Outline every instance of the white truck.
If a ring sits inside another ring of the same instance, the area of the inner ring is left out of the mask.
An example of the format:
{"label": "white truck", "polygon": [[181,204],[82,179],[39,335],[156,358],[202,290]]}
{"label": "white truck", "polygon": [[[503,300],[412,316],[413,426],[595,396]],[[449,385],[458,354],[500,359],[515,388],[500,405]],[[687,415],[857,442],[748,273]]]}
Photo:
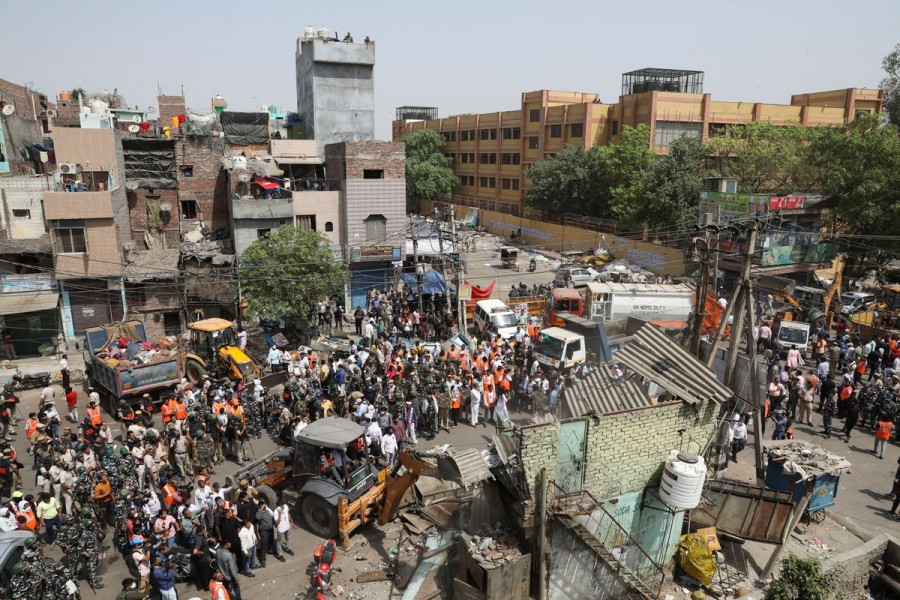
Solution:
{"label": "white truck", "polygon": [[694,300],[694,289],[684,284],[652,284],[632,283],[592,282],[587,284],[586,301],[586,316],[592,320],[602,322],[631,317],[651,322],[664,327],[684,327],[693,308]]}
{"label": "white truck", "polygon": [[588,320],[578,316],[569,315],[563,317],[566,327],[551,327],[541,331],[535,347],[535,359],[542,364],[563,371],[567,371],[588,359],[599,362],[611,360],[611,352],[606,330],[603,323]]}
{"label": "white truck", "polygon": [[782,320],[779,325],[774,341],[780,355],[784,357],[792,347],[796,347],[804,356],[808,355],[810,343],[810,324],[806,322]]}

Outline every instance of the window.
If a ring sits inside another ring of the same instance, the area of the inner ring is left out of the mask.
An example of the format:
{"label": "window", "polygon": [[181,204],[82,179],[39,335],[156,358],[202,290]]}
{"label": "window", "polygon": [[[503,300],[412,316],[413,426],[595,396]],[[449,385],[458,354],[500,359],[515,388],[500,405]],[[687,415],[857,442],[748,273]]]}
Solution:
{"label": "window", "polygon": [[502,164],[507,165],[520,165],[520,153],[503,153],[501,159],[502,157]]}
{"label": "window", "polygon": [[181,320],[181,316],[179,312],[165,312],[163,315],[163,319],[164,335],[169,336],[179,335],[183,330]]}
{"label": "window", "polygon": [[496,177],[480,177],[480,187],[487,188],[496,188]]}
{"label": "window", "polygon": [[617,135],[618,133],[618,121],[614,119],[611,123],[611,135]]}
{"label": "window", "polygon": [[865,116],[873,114],[872,113],[872,111],[868,109],[855,109],[855,112],[854,119],[858,119]]}
{"label": "window", "polygon": [[386,238],[386,219],[383,215],[377,214],[368,216],[364,221],[366,230],[366,242],[383,242]]}
{"label": "window", "polygon": [[475,141],[475,130],[465,130],[460,132],[460,141]]}
{"label": "window", "polygon": [[334,231],[334,227],[333,223],[329,221],[325,223],[325,232],[332,232]]}
{"label": "window", "polygon": [[529,122],[539,122],[540,120],[540,109],[531,109],[529,112]]}
{"label": "window", "polygon": [[698,139],[701,137],[702,123],[696,123],[673,121],[657,121],[654,133],[654,145],[658,147],[668,147],[676,140],[682,137],[690,137]]}
{"label": "window", "polygon": [[316,215],[297,215],[295,218],[295,227],[308,230],[317,231]]}
{"label": "window", "polygon": [[497,156],[496,153],[480,153],[479,158],[479,164],[496,164],[497,160]]}
{"label": "window", "polygon": [[501,188],[505,190],[519,190],[519,180],[510,178],[501,178]]}
{"label": "window", "polygon": [[58,254],[75,253],[87,253],[87,244],[86,231],[84,221],[68,220],[58,221],[52,232],[52,237],[54,252]]}
{"label": "window", "polygon": [[459,177],[461,186],[475,187],[475,180],[474,176],[470,175],[460,175]]}
{"label": "window", "polygon": [[478,131],[480,140],[497,140],[497,129],[482,129]]}
{"label": "window", "polygon": [[456,133],[455,131],[451,131],[449,132],[443,132],[442,135],[446,143],[447,142],[455,142],[456,140]]}
{"label": "window", "polygon": [[562,125],[559,124],[555,125],[550,125],[550,138],[558,138],[562,137]]}
{"label": "window", "polygon": [[193,220],[198,218],[198,209],[196,200],[180,200],[181,214],[181,219],[186,220]]}
{"label": "window", "polygon": [[264,228],[262,229],[257,229],[257,239],[262,238],[266,236],[271,233],[271,228]]}
{"label": "window", "polygon": [[189,178],[193,177],[193,169],[194,169],[193,165],[183,165],[179,167],[182,177]]}
{"label": "window", "polygon": [[529,136],[528,139],[528,148],[531,149],[538,149],[539,145],[538,137],[536,136]]}
{"label": "window", "polygon": [[384,179],[384,169],[363,169],[363,179]]}
{"label": "window", "polygon": [[520,139],[521,135],[521,131],[520,127],[513,127],[509,128],[503,128],[503,140],[513,140]]}
{"label": "window", "polygon": [[571,124],[570,129],[570,137],[583,137],[584,131],[583,124],[579,123]]}
{"label": "window", "polygon": [[31,220],[31,213],[30,209],[13,209],[12,212],[13,219],[18,220]]}

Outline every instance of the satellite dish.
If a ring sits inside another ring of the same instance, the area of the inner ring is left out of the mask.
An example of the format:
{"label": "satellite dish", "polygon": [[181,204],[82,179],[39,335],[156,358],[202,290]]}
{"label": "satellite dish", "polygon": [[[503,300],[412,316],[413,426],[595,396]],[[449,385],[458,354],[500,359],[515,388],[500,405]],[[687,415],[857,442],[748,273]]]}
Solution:
{"label": "satellite dish", "polygon": [[140,115],[134,115],[131,120],[132,120],[133,123],[138,124],[140,123],[142,119]]}
{"label": "satellite dish", "polygon": [[138,133],[140,130],[140,126],[137,124],[136,124],[129,125],[128,130],[131,133]]}
{"label": "satellite dish", "polygon": [[16,109],[14,105],[12,104],[5,104],[2,109],[2,113],[6,116],[10,116],[14,114]]}

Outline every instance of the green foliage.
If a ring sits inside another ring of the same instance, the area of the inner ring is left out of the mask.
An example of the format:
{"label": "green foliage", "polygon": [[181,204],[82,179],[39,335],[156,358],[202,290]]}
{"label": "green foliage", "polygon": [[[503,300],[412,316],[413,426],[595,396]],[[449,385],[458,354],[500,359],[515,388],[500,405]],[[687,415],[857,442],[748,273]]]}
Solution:
{"label": "green foliage", "polygon": [[820,563],[814,558],[801,558],[792,554],[781,561],[781,573],[779,578],[771,583],[766,593],[765,600],[827,600],[839,598],[844,584],[842,573],[836,570],[832,570],[826,573],[822,571]]}
{"label": "green foliage", "polygon": [[86,98],[87,95],[84,89],[80,87],[75,87],[77,88],[72,89],[70,93],[71,101],[77,102],[79,98]]}
{"label": "green foliage", "polygon": [[443,154],[442,150],[445,142],[442,136],[434,130],[423,129],[402,137],[406,145],[406,182],[408,195],[415,198],[430,199],[440,194],[452,194],[460,183],[454,172],[452,160]]}
{"label": "green foliage", "polygon": [[887,75],[882,81],[880,85],[881,89],[884,90],[884,98],[883,111],[886,121],[896,126],[900,127],[900,44],[897,44],[892,52],[885,56],[882,63],[882,66]]}
{"label": "green foliage", "polygon": [[597,156],[600,148],[585,149],[577,145],[567,145],[553,157],[536,162],[527,169],[525,175],[532,180],[532,186],[525,198],[525,203],[529,206],[551,213],[562,214],[569,212],[584,214],[593,213],[602,200],[602,182],[600,178],[600,166]]}
{"label": "green foliage", "polygon": [[642,182],[643,196],[640,218],[650,228],[676,227],[680,230],[689,230],[695,227],[697,223],[699,197],[704,188],[705,165],[708,158],[708,151],[697,138],[682,137],[672,143],[667,154],[656,157],[645,174]]}
{"label": "green foliage", "polygon": [[747,193],[787,194],[793,192],[806,192],[814,190],[817,180],[817,172],[809,166],[806,149],[809,139],[815,135],[815,130],[797,125],[779,126],[767,121],[755,121],[740,125],[727,127],[721,136],[712,137],[708,140],[707,147],[710,154],[710,171],[713,176],[737,178],[741,189]]}
{"label": "green foliage", "polygon": [[[643,219],[644,191],[643,180],[657,155],[650,148],[650,129],[645,125],[640,125],[636,128],[624,127],[617,143],[598,148],[603,184],[608,192],[607,207],[607,215],[627,227],[641,228]],[[604,210],[600,205],[599,210]]]}
{"label": "green foliage", "polygon": [[250,313],[263,318],[275,318],[283,315],[302,317],[308,315],[311,305],[326,296],[342,295],[345,284],[349,281],[349,273],[345,264],[335,259],[327,239],[321,234],[311,230],[289,226],[284,226],[251,243],[240,258],[242,291],[249,304]]}
{"label": "green foliage", "polygon": [[809,159],[819,170],[821,181],[821,193],[837,201],[837,214],[840,221],[856,233],[894,235],[896,221],[900,216],[900,138],[897,127],[883,124],[876,116],[857,118],[846,127],[819,128],[809,147]]}

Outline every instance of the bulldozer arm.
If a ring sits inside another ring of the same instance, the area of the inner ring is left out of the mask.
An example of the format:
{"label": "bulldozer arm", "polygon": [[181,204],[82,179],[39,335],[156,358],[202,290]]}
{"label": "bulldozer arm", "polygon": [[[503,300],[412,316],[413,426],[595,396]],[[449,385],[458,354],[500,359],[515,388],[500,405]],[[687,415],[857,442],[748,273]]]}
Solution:
{"label": "bulldozer arm", "polygon": [[379,512],[377,521],[379,525],[383,525],[396,518],[400,502],[406,493],[422,475],[429,476],[444,480],[449,479],[459,479],[459,474],[455,467],[450,465],[448,461],[442,461],[440,465],[423,460],[414,454],[403,450],[399,455],[399,465],[405,469],[400,476],[387,475],[383,502]]}

